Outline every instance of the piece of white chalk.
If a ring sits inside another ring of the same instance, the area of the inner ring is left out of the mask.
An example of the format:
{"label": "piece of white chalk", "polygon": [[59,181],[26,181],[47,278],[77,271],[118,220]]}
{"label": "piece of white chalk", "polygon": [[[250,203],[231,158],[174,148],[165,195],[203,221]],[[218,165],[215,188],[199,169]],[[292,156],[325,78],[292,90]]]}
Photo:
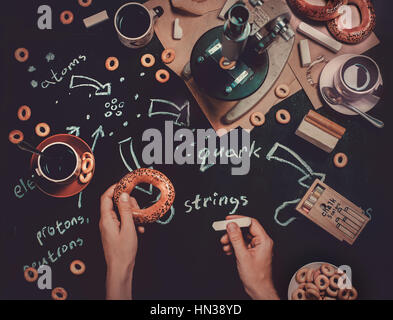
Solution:
{"label": "piece of white chalk", "polygon": [[95,25],[105,21],[109,19],[106,9],[92,16],[88,17],[84,19],[83,20],[84,23],[86,28],[89,28]]}
{"label": "piece of white chalk", "polygon": [[222,231],[226,230],[227,224],[233,222],[237,224],[240,228],[245,227],[249,227],[251,224],[251,218],[247,217],[244,218],[234,219],[229,220],[217,221],[212,224],[213,229],[216,231]]}
{"label": "piece of white chalk", "polygon": [[231,7],[237,3],[239,1],[237,0],[227,0],[223,7],[222,8],[218,16],[219,19],[224,20],[225,20],[225,15]]}
{"label": "piece of white chalk", "polygon": [[302,66],[303,68],[305,67],[309,67],[311,63],[311,57],[310,50],[308,42],[308,40],[304,39],[302,40],[300,40],[299,45],[300,54]]}
{"label": "piece of white chalk", "polygon": [[305,35],[316,42],[324,46],[335,53],[336,53],[341,50],[342,46],[342,44],[331,37],[323,33],[311,26],[303,22],[302,21],[299,25],[297,31]]}
{"label": "piece of white chalk", "polygon": [[177,18],[174,20],[173,29],[173,39],[176,40],[180,40],[183,36],[183,30],[180,25],[180,21],[179,18]]}

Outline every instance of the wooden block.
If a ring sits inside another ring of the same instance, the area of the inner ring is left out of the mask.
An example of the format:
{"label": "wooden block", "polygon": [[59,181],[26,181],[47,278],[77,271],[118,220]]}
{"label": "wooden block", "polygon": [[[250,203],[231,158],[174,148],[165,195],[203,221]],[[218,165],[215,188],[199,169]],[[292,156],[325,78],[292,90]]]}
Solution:
{"label": "wooden block", "polygon": [[233,222],[237,224],[240,228],[245,227],[249,227],[251,224],[251,218],[247,217],[243,218],[229,220],[217,221],[212,224],[212,226],[215,231],[225,231],[228,224],[229,223]]}
{"label": "wooden block", "polygon": [[308,40],[306,39],[302,39],[304,40],[300,40],[299,45],[300,54],[302,66],[303,68],[306,67],[310,66],[311,62],[311,55],[309,47]]}
{"label": "wooden block", "polygon": [[338,138],[332,135],[303,119],[300,125],[296,131],[296,135],[311,143],[324,151],[329,153],[333,151],[337,144],[339,140]]}
{"label": "wooden block", "polygon": [[342,44],[326,34],[325,34],[311,26],[303,22],[301,22],[298,27],[297,31],[305,35],[316,42],[324,46],[335,53],[336,53],[341,50],[342,46]]}
{"label": "wooden block", "polygon": [[109,19],[106,9],[94,15],[84,19],[83,20],[84,23],[86,28],[89,28],[100,23],[105,21]]}
{"label": "wooden block", "polygon": [[[297,206],[296,210],[318,225],[341,241],[345,240],[348,244],[353,244],[370,219],[365,215],[363,210],[338,193],[319,180],[317,178]],[[316,200],[310,205],[310,198],[315,198]]]}

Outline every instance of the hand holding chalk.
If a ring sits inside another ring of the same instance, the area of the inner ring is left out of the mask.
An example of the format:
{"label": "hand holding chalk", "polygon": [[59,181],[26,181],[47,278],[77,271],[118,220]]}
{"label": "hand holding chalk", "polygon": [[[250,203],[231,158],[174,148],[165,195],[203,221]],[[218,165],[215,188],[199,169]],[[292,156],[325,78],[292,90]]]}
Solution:
{"label": "hand holding chalk", "polygon": [[[135,199],[126,194],[121,195],[118,207],[120,216],[120,222],[118,219],[114,210],[113,197],[115,185],[112,185],[101,197],[101,218],[99,224],[106,263],[107,263],[107,277],[106,281],[107,293],[107,299],[131,299],[132,277],[138,245],[136,229],[133,219],[133,209],[140,209]],[[144,227],[138,227],[139,233],[144,233]]]}
{"label": "hand holding chalk", "polygon": [[[272,279],[272,272],[271,268],[272,260],[273,241],[256,219],[251,218],[251,223],[247,237],[251,241],[247,244],[244,239],[240,227],[235,223],[229,223],[227,226],[227,233],[220,239],[224,252],[228,255],[235,253],[238,271],[246,292],[252,299],[267,300],[279,299],[274,287]],[[227,216],[226,220],[245,218],[241,216]]]}

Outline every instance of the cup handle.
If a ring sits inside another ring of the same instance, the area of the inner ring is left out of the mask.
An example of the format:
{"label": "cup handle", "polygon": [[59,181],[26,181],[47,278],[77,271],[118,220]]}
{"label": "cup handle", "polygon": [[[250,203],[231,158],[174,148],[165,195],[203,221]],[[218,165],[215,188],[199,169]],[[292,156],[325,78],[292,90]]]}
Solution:
{"label": "cup handle", "polygon": [[164,11],[164,9],[160,6],[156,6],[158,7],[154,7],[152,10],[153,19],[154,21],[163,15]]}
{"label": "cup handle", "polygon": [[36,174],[40,177],[42,177],[43,176],[41,171],[38,166],[35,170]]}

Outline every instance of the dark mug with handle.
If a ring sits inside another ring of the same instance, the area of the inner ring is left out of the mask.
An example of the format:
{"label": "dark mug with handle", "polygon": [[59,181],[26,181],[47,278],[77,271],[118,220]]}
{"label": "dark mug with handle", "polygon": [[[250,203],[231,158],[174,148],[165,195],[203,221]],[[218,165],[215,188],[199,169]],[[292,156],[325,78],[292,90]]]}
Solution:
{"label": "dark mug with handle", "polygon": [[164,12],[163,7],[158,6],[150,10],[142,4],[134,2],[129,2],[120,7],[117,11],[114,18],[114,25],[120,41],[127,47],[135,49],[141,48],[147,45],[153,37],[154,33],[154,23]]}

